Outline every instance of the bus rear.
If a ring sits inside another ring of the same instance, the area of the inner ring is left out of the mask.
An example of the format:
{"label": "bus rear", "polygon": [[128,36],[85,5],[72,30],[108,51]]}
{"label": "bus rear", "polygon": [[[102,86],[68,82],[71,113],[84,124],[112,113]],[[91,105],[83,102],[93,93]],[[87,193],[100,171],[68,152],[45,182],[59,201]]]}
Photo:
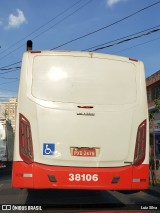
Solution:
{"label": "bus rear", "polygon": [[146,189],[148,186],[149,154],[148,139],[148,116],[145,81],[143,62],[123,57],[97,53],[79,52],[38,51],[38,52],[31,51],[24,53],[21,72],[18,98],[17,117],[14,150],[14,160],[13,165],[12,186],[19,188],[86,189],[109,190],[133,190]]}

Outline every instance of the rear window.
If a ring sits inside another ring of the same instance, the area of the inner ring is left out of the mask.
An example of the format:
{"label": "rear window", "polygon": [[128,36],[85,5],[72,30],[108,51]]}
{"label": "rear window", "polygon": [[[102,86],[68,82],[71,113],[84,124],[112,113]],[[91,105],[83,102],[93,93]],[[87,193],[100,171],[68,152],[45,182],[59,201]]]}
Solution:
{"label": "rear window", "polygon": [[112,60],[97,58],[78,57],[66,56],[35,56],[33,61],[32,80],[32,86],[31,90],[32,94],[35,98],[50,101],[72,103],[85,103],[104,104],[102,105],[111,104],[127,104],[135,102],[137,93],[135,65],[131,62],[127,62]]}

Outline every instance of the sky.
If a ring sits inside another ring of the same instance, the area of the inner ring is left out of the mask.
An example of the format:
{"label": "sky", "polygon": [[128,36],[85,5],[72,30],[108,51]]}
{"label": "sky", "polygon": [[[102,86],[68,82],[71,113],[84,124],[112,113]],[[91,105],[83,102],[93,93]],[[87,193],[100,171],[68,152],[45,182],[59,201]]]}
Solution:
{"label": "sky", "polygon": [[[145,72],[146,78],[160,69],[160,1],[156,0],[47,0],[43,1],[37,0],[1,0],[0,13],[0,97],[0,101],[5,99],[1,97],[17,97],[20,71],[22,56],[26,49],[26,40],[33,40],[33,50],[48,50],[52,49],[63,50],[94,51],[102,53],[118,55],[136,59],[143,61],[145,66]],[[98,50],[96,46],[104,48]],[[110,47],[109,44],[115,44]]]}

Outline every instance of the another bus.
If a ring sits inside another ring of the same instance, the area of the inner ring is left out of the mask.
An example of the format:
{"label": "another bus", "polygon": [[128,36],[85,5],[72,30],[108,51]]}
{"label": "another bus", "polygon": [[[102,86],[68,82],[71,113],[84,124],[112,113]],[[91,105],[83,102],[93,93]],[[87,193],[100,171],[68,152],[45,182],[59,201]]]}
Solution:
{"label": "another bus", "polygon": [[18,97],[17,117],[15,137],[12,182],[12,186],[16,188],[26,188],[41,189],[45,188],[54,189],[124,190],[139,190],[148,188],[149,170],[149,149],[148,126],[148,115],[145,80],[144,66],[141,61],[123,57],[92,52],[64,51],[31,51],[24,52],[22,63]]}
{"label": "another bus", "polygon": [[2,168],[6,168],[6,170],[10,170],[12,164],[13,158],[13,137],[14,139],[13,133],[13,129],[9,121],[2,117],[0,117],[0,169]]}

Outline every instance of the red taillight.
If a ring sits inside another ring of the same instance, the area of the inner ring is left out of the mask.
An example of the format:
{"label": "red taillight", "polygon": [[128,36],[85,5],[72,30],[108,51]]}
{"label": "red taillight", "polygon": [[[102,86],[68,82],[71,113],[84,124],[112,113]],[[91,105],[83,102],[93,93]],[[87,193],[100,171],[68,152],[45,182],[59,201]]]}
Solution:
{"label": "red taillight", "polygon": [[34,159],[33,154],[33,150],[32,137],[30,123],[21,113],[19,116],[19,149],[20,155],[24,162],[28,163],[26,164],[30,164],[32,163]]}
{"label": "red taillight", "polygon": [[32,51],[30,52],[36,54],[37,53],[41,53],[41,51]]}
{"label": "red taillight", "polygon": [[137,166],[141,164],[143,163],[141,162],[143,162],[145,158],[146,144],[146,120],[144,120],[139,126],[137,132],[136,144],[135,148],[134,159],[134,165]]}
{"label": "red taillight", "polygon": [[136,62],[138,62],[138,60],[137,59],[129,58],[129,60]]}

